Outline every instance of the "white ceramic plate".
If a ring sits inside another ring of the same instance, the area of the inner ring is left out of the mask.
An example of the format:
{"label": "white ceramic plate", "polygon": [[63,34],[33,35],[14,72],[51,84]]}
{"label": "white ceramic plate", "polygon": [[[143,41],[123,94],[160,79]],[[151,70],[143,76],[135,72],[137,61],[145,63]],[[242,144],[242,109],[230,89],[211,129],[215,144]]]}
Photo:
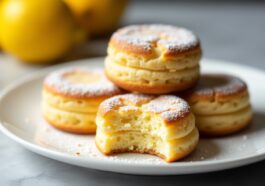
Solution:
{"label": "white ceramic plate", "polygon": [[223,138],[201,139],[197,149],[194,153],[187,158],[178,162],[168,164],[159,159],[154,156],[129,153],[106,157],[101,154],[96,148],[94,144],[93,135],[75,135],[58,131],[50,126],[43,120],[40,107],[42,82],[45,76],[50,72],[56,69],[68,66],[85,66],[91,68],[103,68],[103,58],[95,58],[95,59],[76,61],[72,63],[64,64],[40,71],[14,83],[2,92],[0,98],[0,119],[1,123],[0,128],[7,136],[26,147],[28,149],[41,155],[67,163],[90,168],[108,171],[133,174],[158,175],[200,173],[210,171],[226,169],[252,163],[260,160],[265,159],[265,101],[264,97],[265,93],[264,83],[265,77],[265,72],[255,69],[226,62],[211,60],[202,60],[202,72],[224,72],[239,76],[245,80],[249,87],[251,95],[251,100],[255,111],[253,123],[249,128],[238,134]]}

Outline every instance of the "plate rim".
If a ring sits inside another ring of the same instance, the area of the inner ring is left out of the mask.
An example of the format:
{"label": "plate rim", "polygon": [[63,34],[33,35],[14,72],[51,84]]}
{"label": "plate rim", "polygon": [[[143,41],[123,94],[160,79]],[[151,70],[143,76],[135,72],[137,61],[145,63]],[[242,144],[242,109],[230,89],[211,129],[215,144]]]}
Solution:
{"label": "plate rim", "polygon": [[[5,135],[14,141],[23,146],[27,149],[33,152],[38,154],[55,160],[74,165],[100,170],[123,173],[147,175],[171,175],[184,174],[201,173],[205,172],[223,170],[237,167],[253,163],[265,159],[265,150],[257,154],[247,155],[240,158],[231,158],[224,160],[214,160],[207,162],[203,161],[193,162],[177,162],[177,164],[134,164],[126,162],[117,162],[109,160],[104,161],[95,159],[89,159],[83,160],[79,156],[76,161],[76,157],[65,153],[49,149],[30,142],[18,136],[8,129],[5,125],[13,125],[10,123],[3,122],[0,117],[0,131]],[[80,63],[89,62],[96,62],[105,58],[101,57],[97,57],[95,58],[83,59],[55,65],[33,72],[17,80],[12,82],[7,86],[4,87],[0,92],[0,103],[7,94],[11,91],[22,85],[27,82],[32,81],[40,77],[44,74],[61,67],[74,66],[81,66]],[[202,60],[207,63],[224,64],[233,67],[240,67],[241,69],[253,71],[261,73],[265,75],[265,71],[251,67],[247,65],[243,65],[227,61],[206,58]],[[139,171],[143,168],[168,168],[169,172],[165,170],[160,172],[158,171],[150,173],[137,172],[136,169]],[[106,168],[105,169],[99,168],[95,166],[87,166],[89,163],[102,165],[115,166],[119,169],[128,169],[125,171],[119,171]],[[179,169],[184,168],[184,171],[174,171],[171,169]],[[81,163],[86,160],[86,165]],[[202,167],[202,170],[198,170],[199,167]],[[195,170],[190,170],[191,167]],[[134,171],[131,169],[135,169]]]}

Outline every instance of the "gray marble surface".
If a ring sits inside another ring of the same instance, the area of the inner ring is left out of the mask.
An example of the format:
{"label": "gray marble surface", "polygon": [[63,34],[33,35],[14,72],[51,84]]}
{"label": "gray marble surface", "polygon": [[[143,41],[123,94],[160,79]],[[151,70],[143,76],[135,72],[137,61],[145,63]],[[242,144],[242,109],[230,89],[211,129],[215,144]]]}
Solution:
{"label": "gray marble surface", "polygon": [[[143,23],[166,23],[180,25],[192,29],[200,36],[204,51],[204,57],[221,59],[256,67],[265,70],[265,4],[224,4],[220,3],[216,4],[190,3],[186,4],[174,3],[149,3],[144,4],[132,3],[124,20],[124,24]],[[45,158],[35,154],[23,148],[0,133],[0,186],[18,186],[31,185],[35,186],[86,185],[168,185],[264,185],[264,181],[265,161],[234,169],[212,173],[191,175],[175,176],[138,176],[118,174],[92,170],[69,165]],[[12,81],[20,77],[38,69],[43,68],[43,66],[36,66],[26,65],[19,63],[15,59],[0,53],[0,90]],[[93,49],[100,54],[104,54],[106,42],[102,41],[97,42],[98,49]]]}

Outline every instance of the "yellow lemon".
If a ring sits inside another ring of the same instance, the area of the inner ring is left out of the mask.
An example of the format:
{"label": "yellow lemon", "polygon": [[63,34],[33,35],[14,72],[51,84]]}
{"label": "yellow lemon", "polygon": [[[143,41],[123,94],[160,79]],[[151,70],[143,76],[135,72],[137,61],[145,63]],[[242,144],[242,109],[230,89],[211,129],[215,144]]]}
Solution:
{"label": "yellow lemon", "polygon": [[62,0],[4,0],[0,9],[0,29],[1,27],[0,38],[3,50],[26,62],[39,63],[49,62],[57,59],[61,57],[70,50],[74,43],[74,33],[77,32],[71,12]]}
{"label": "yellow lemon", "polygon": [[118,24],[124,11],[127,4],[127,0],[65,0],[65,1],[71,9],[77,20],[91,35],[97,35],[95,36],[102,35],[108,33],[117,27]]}
{"label": "yellow lemon", "polygon": [[[0,40],[0,51],[1,51],[1,40]],[[0,7],[1,7],[1,2],[2,2],[2,0],[0,0]],[[0,26],[0,32],[1,32],[1,26]],[[1,8],[0,8],[1,9]]]}

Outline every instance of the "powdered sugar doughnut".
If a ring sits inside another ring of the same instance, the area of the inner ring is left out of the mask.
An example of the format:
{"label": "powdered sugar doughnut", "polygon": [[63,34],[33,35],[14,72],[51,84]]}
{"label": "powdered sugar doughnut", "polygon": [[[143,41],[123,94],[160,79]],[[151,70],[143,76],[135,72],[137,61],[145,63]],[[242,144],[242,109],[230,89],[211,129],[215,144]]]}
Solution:
{"label": "powdered sugar doughnut", "polygon": [[108,78],[124,89],[145,93],[154,94],[167,93],[186,89],[195,84],[199,76],[199,63],[201,56],[201,49],[199,39],[190,31],[186,29],[167,25],[160,25],[154,24],[152,25],[134,25],[123,28],[114,33],[110,40],[108,50],[108,55],[105,61],[106,71]]}
{"label": "powdered sugar doughnut", "polygon": [[150,55],[155,52],[155,48],[160,48],[158,49],[164,50],[164,55],[172,57],[179,54],[187,52],[191,50],[199,47],[200,45],[199,39],[190,31],[184,28],[168,25],[152,24],[150,25],[132,25],[121,29],[114,33],[111,39],[110,44],[119,49],[131,53],[129,52],[139,55]]}
{"label": "powdered sugar doughnut", "polygon": [[159,156],[169,162],[174,161],[183,157],[190,153],[195,147],[198,141],[198,133],[195,124],[194,117],[187,102],[180,98],[175,96],[166,95],[157,97],[155,96],[139,94],[124,94],[126,95],[115,96],[104,101],[100,105],[96,121],[97,125],[96,143],[101,152],[108,154],[124,152],[134,152],[154,154]]}
{"label": "powdered sugar doughnut", "polygon": [[241,79],[237,77],[229,75],[223,74],[203,74],[197,86],[193,89],[183,93],[183,97],[188,101],[191,106],[192,110],[196,117],[196,123],[200,131],[201,132],[210,135],[221,135],[230,134],[238,131],[242,129],[248,125],[252,117],[252,112],[250,104],[249,95],[246,83]]}
{"label": "powdered sugar doughnut", "polygon": [[99,70],[91,70],[84,68],[68,68],[53,72],[47,76],[44,81],[43,92],[43,109],[44,117],[54,126],[60,129],[71,132],[78,133],[95,133],[96,129],[95,120],[97,109],[100,103],[104,100],[114,95],[122,94],[122,90],[106,79],[103,72]]}
{"label": "powdered sugar doughnut", "polygon": [[62,69],[52,73],[45,79],[44,84],[45,88],[55,93],[68,97],[82,98],[87,99],[92,98],[111,97],[109,96],[120,94],[121,90],[107,79],[102,71],[103,70],[91,70],[84,68],[70,68],[66,69]]}

